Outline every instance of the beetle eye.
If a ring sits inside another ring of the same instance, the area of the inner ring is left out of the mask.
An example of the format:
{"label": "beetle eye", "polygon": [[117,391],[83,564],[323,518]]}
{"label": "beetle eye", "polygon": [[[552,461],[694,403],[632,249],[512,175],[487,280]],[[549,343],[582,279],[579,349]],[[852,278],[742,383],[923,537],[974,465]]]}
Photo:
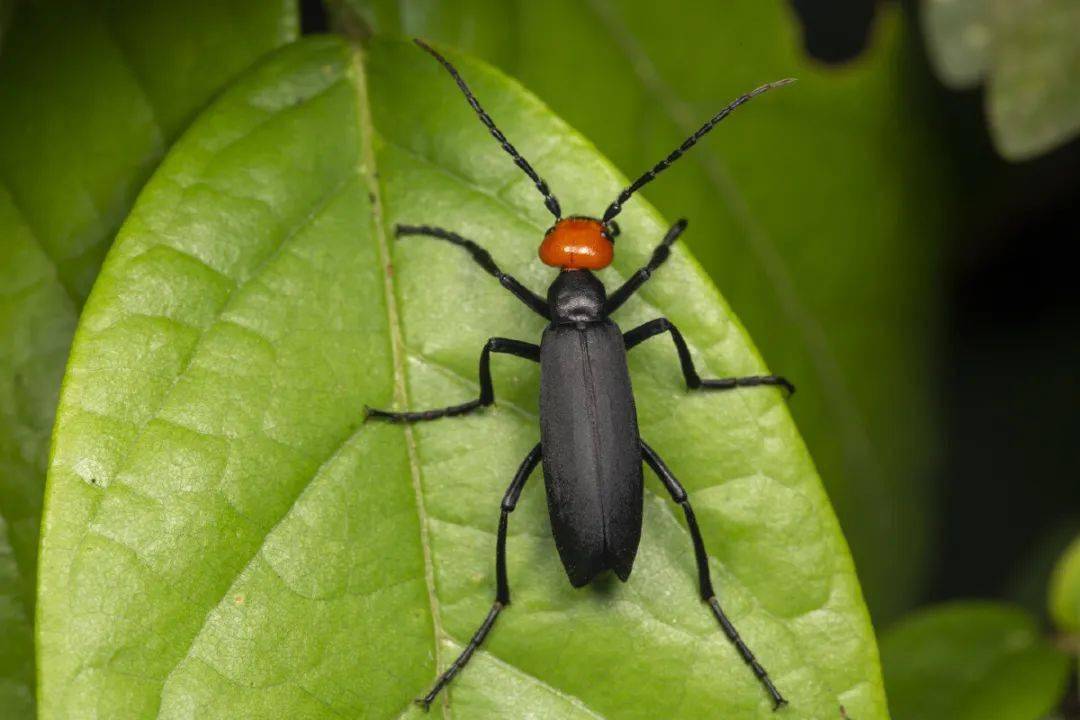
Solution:
{"label": "beetle eye", "polygon": [[619,235],[621,231],[620,227],[617,222],[613,221],[606,222],[606,231],[609,239],[613,241]]}

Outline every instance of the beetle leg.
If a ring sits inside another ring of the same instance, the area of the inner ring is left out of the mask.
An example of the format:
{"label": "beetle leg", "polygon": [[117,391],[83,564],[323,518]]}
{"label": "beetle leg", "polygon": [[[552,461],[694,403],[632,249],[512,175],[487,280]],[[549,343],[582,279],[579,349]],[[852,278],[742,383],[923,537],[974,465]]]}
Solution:
{"label": "beetle leg", "polygon": [[480,394],[478,398],[461,404],[423,411],[414,411],[396,412],[365,407],[365,419],[383,419],[391,422],[408,423],[438,419],[442,417],[464,415],[492,404],[495,400],[490,368],[490,353],[507,354],[538,362],[540,358],[540,347],[534,344],[508,338],[494,337],[488,340],[482,351],[479,363],[479,374]]}
{"label": "beetle leg", "polygon": [[679,219],[668,231],[660,244],[654,250],[647,264],[638,270],[609,296],[605,304],[605,314],[609,315],[619,308],[629,297],[633,295],[670,256],[670,248],[685,229],[688,222],[684,219]]}
{"label": "beetle leg", "polygon": [[503,272],[494,261],[489,252],[473,241],[469,240],[454,232],[441,228],[424,225],[399,225],[395,227],[396,236],[400,237],[420,235],[445,240],[466,250],[484,270],[499,280],[502,285],[532,310],[546,319],[549,319],[549,309],[547,301],[526,287],[512,276]]}
{"label": "beetle leg", "polygon": [[642,455],[644,460],[660,479],[669,492],[673,500],[681,506],[684,512],[693,543],[698,572],[701,598],[708,604],[726,635],[772,699],[775,710],[788,703],[772,682],[767,672],[748,647],[722,609],[717,599],[712,585],[707,552],[692,508],[685,490],[656,452],[642,440],[641,442]]}
{"label": "beetle leg", "polygon": [[795,393],[795,386],[784,377],[775,375],[761,375],[715,379],[702,379],[697,373],[688,347],[682,335],[675,326],[666,318],[661,317],[647,322],[625,333],[623,338],[628,351],[642,342],[665,332],[669,332],[678,352],[681,368],[688,388],[693,390],[702,389],[725,390],[740,387],[767,386],[778,386],[786,390],[789,396]]}
{"label": "beetle leg", "polygon": [[506,541],[509,515],[515,508],[525,483],[529,476],[539,463],[541,458],[541,446],[539,442],[529,453],[519,467],[502,500],[496,547],[496,571],[497,581],[496,598],[490,610],[464,650],[438,679],[429,692],[422,698],[418,698],[416,702],[426,711],[443,688],[450,683],[453,679],[468,662],[489,633],[502,609],[510,603],[510,594],[506,566]]}

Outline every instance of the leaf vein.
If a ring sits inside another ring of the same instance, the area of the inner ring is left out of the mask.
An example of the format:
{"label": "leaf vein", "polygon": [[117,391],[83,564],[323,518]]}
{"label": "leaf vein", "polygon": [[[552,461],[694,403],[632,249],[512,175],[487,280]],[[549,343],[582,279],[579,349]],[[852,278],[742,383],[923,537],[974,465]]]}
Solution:
{"label": "leaf vein", "polygon": [[[353,50],[352,70],[355,74],[354,85],[356,89],[357,115],[361,131],[361,155],[358,161],[371,198],[373,215],[372,226],[377,242],[382,273],[393,366],[394,390],[394,402],[402,407],[407,403],[408,396],[406,382],[406,354],[401,317],[397,307],[394,276],[386,269],[391,267],[392,258],[385,231],[381,189],[377,174],[374,141],[375,128],[370,112],[368,90],[362,50],[358,47]],[[440,640],[445,634],[442,624],[439,600],[436,593],[433,561],[429,536],[430,532],[422,484],[420,463],[415,438],[410,425],[403,428],[420,529],[420,540],[424,564],[424,574],[434,633],[433,644],[436,670],[442,667]],[[450,693],[445,691],[442,695],[443,718],[450,716]]]}

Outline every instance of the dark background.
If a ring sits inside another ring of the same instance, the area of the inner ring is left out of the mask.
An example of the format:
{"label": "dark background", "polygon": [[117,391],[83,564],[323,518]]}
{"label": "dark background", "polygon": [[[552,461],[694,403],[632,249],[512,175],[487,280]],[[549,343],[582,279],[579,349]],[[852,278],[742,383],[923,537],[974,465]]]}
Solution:
{"label": "dark background", "polygon": [[[1043,615],[1045,579],[1056,556],[1080,528],[1080,381],[1080,290],[1074,246],[1080,236],[1080,142],[1075,141],[1031,162],[1009,163],[999,158],[991,144],[983,108],[982,89],[955,93],[935,79],[920,40],[913,38],[920,61],[915,82],[924,85],[930,101],[921,107],[941,135],[954,196],[947,273],[944,344],[938,357],[945,444],[939,486],[942,502],[937,563],[927,601],[966,597],[1000,597],[1019,601]],[[876,4],[873,0],[842,0],[832,3],[792,0],[804,26],[806,51],[825,62],[842,62],[856,56],[864,47]],[[903,2],[904,11],[919,16],[919,2]]]}

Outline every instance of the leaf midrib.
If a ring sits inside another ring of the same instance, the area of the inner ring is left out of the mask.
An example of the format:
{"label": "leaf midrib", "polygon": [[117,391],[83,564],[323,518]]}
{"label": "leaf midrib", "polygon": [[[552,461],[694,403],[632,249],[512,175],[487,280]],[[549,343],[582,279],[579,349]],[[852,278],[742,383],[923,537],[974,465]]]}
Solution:
{"label": "leaf midrib", "polygon": [[[376,238],[380,260],[379,269],[382,275],[393,371],[393,400],[397,407],[407,406],[408,396],[405,375],[405,348],[402,326],[397,306],[394,276],[386,270],[391,266],[391,257],[383,218],[382,191],[378,177],[374,141],[375,127],[371,116],[363,49],[353,43],[351,69],[355,75],[353,84],[356,94],[360,149],[361,153],[358,159],[358,173],[363,179],[371,199],[371,225]],[[434,569],[429,536],[430,528],[421,481],[420,467],[414,433],[407,423],[403,429],[417,514],[424,567],[424,576],[433,627],[433,649],[436,672],[442,672],[441,641],[445,634],[442,624],[439,600],[435,590]],[[443,717],[452,717],[450,713],[450,691],[444,691],[441,698]]]}

